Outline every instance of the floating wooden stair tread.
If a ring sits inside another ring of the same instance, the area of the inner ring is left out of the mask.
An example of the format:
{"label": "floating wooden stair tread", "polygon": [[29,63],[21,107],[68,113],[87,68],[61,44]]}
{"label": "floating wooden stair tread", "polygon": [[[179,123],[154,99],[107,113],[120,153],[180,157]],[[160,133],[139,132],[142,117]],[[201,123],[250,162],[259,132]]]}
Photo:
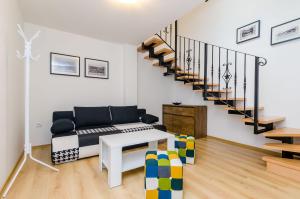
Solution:
{"label": "floating wooden stair tread", "polygon": [[[260,117],[258,121],[259,124],[269,124],[274,123],[281,122],[285,120],[285,117],[277,117],[273,116],[275,117]],[[253,118],[245,118],[241,120],[244,122],[247,123],[254,123],[254,122]]]}
{"label": "floating wooden stair tread", "polygon": [[[225,110],[236,111],[244,111],[244,107],[242,106],[240,107],[226,107]],[[254,109],[254,107],[246,107],[245,110],[248,111],[253,111]],[[263,107],[258,107],[259,110],[263,110],[265,108]]]}
{"label": "floating wooden stair tread", "polygon": [[163,61],[167,63],[168,62],[174,62],[175,60],[175,58],[173,57],[171,58],[166,59]]}
{"label": "floating wooden stair tread", "polygon": [[[177,72],[183,70],[177,66],[176,69]],[[172,66],[172,69],[175,69],[175,66]]]}
{"label": "floating wooden stair tread", "polygon": [[149,55],[148,55],[143,58],[149,60],[154,60],[156,58],[149,57]]}
{"label": "floating wooden stair tread", "polygon": [[180,73],[177,74],[184,75],[199,75],[196,71],[195,73],[192,71],[186,71],[188,70],[183,71],[184,69],[184,67],[178,66],[178,67],[182,68],[182,72],[181,70]]}
{"label": "floating wooden stair tread", "polygon": [[178,72],[178,74],[185,75],[195,75],[195,76],[199,74],[197,73],[196,73],[185,71],[182,71]]}
{"label": "floating wooden stair tread", "polygon": [[[203,81],[201,82],[193,82],[189,83],[192,84],[196,86],[204,86],[204,82]],[[207,83],[207,86],[219,86],[219,84],[217,84]]]}
{"label": "floating wooden stair tread", "polygon": [[162,44],[163,43],[164,43],[162,40],[156,37],[153,37],[149,39],[144,42],[145,47],[146,46],[149,46],[153,44],[154,44],[153,47],[156,47]]}
{"label": "floating wooden stair tread", "polygon": [[191,71],[187,72],[189,71],[181,71],[176,74],[185,75],[190,75],[199,76],[199,74],[198,73],[194,73]]}
{"label": "floating wooden stair tread", "polygon": [[300,171],[300,160],[294,159],[287,159],[278,157],[264,156],[262,159],[267,162],[270,163],[272,163],[285,167],[299,171]]}
{"label": "floating wooden stair tread", "polygon": [[207,92],[218,93],[227,93],[225,92],[229,93],[233,92],[230,90],[226,90],[228,91],[224,90],[212,89],[207,89]]}
{"label": "floating wooden stair tread", "polygon": [[277,129],[267,132],[263,134],[266,137],[300,137],[300,129],[286,128],[280,128],[282,129]]}
{"label": "floating wooden stair tread", "polygon": [[[155,63],[154,62],[153,66],[164,67],[166,67],[161,65],[160,66],[159,62]],[[175,70],[175,66],[172,66],[171,69]],[[181,69],[182,68],[178,68],[177,66],[177,71],[180,71]]]}
{"label": "floating wooden stair tread", "polygon": [[227,101],[225,100],[232,101],[236,101],[234,100],[239,101],[244,101],[244,98],[235,98],[237,99],[233,98],[226,98],[228,99],[224,98],[211,97],[207,97],[207,100],[210,101]]}
{"label": "floating wooden stair tread", "polygon": [[263,148],[273,150],[287,151],[292,152],[300,152],[300,144],[293,144],[277,143],[268,143],[264,145]]}
{"label": "floating wooden stair tread", "polygon": [[162,54],[167,55],[173,53],[174,51],[170,49],[166,48],[162,48],[162,49],[155,51],[154,54],[158,55],[164,53]]}
{"label": "floating wooden stair tread", "polygon": [[176,78],[179,80],[194,80],[192,79],[199,80],[204,80],[204,78],[198,77],[196,74],[195,76],[191,75],[186,75],[182,76]]}
{"label": "floating wooden stair tread", "polygon": [[142,45],[140,45],[137,49],[137,51],[143,53],[147,51],[147,50],[142,47]]}
{"label": "floating wooden stair tread", "polygon": [[[211,90],[213,89],[207,89],[207,92],[214,93],[226,93],[226,90],[220,90],[220,91],[217,89]],[[233,92],[231,90],[227,90],[227,93]],[[203,90],[197,90],[195,91],[204,92],[204,90]]]}
{"label": "floating wooden stair tread", "polygon": [[[171,69],[174,70],[175,70],[175,66],[172,66]],[[177,67],[176,70],[179,71],[182,69]]]}
{"label": "floating wooden stair tread", "polygon": [[[175,58],[169,58],[164,60],[165,63],[170,62],[174,62],[175,60]],[[159,62],[157,62],[152,65],[154,66],[160,66]],[[145,59],[152,59],[154,58],[149,58],[149,56],[146,56]],[[178,70],[180,70],[182,69],[178,67]]]}

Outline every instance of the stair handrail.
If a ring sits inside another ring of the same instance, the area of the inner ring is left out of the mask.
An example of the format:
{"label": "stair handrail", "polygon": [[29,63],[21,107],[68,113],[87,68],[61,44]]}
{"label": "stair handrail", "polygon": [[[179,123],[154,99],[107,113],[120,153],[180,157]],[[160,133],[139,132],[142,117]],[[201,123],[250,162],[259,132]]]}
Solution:
{"label": "stair handrail", "polygon": [[[220,96],[221,90],[220,86],[221,82],[221,76],[220,63],[221,57],[220,53],[224,51],[226,52],[226,64],[223,65],[226,66],[226,74],[229,70],[229,65],[233,65],[229,61],[229,54],[234,53],[235,58],[234,65],[235,63],[234,86],[234,104],[229,103],[228,97],[229,83],[232,76],[230,73],[225,76],[231,76],[228,81],[222,76],[226,84],[226,100],[221,100],[221,97],[218,98],[225,103],[224,104],[234,107],[236,111],[242,113],[246,118],[253,117],[254,127],[254,131],[256,134],[259,133],[258,111],[259,103],[259,67],[267,65],[268,62],[266,58],[237,50],[232,49],[191,38],[184,36],[178,34],[178,23],[176,19],[175,23],[165,27],[165,28],[155,35],[159,37],[175,54],[175,71],[173,71],[175,74],[175,80],[177,80],[177,77],[181,74],[187,75],[187,82],[192,82],[194,87],[196,81],[201,81],[200,71],[201,65],[201,54],[195,56],[195,43],[199,44],[199,52],[201,49],[201,45],[204,46],[204,80],[203,78],[204,83],[203,94],[204,100],[208,100],[211,92],[208,92],[208,49],[209,46],[212,51],[212,68],[211,72],[212,80],[212,88],[210,91],[214,92],[214,53],[215,48],[218,48],[219,52],[215,54],[219,54],[219,69],[218,74],[219,84],[219,89],[218,91]],[[246,73],[247,65],[247,59],[252,56],[255,60],[255,64],[254,97],[254,109],[253,116],[247,114],[246,105],[246,101],[247,77]],[[243,69],[244,69],[243,92],[244,110],[240,111],[236,109],[237,95],[237,57],[242,55],[244,60]],[[195,74],[196,56],[198,56],[198,75]],[[179,65],[184,68],[184,73],[179,73],[177,69]],[[184,40],[183,58],[182,55],[182,47],[181,41]],[[188,55],[186,55],[186,41],[188,41]],[[167,66],[168,71],[167,74],[169,73],[172,63]],[[190,53],[192,50],[193,47],[193,55]],[[186,64],[187,63],[188,68],[186,71]],[[181,65],[183,60],[183,66]]]}
{"label": "stair handrail", "polygon": [[205,44],[216,47],[226,50],[228,50],[232,52],[236,52],[238,53],[248,55],[246,56],[258,57],[263,60],[261,61],[260,62],[260,66],[263,66],[267,64],[267,59],[263,57],[255,55],[248,53],[247,53],[240,51],[232,49],[217,45],[206,42],[205,42],[195,39],[184,36],[178,35],[177,33],[177,37],[185,38],[186,39],[190,39],[191,41],[195,41],[199,42],[203,44]]}

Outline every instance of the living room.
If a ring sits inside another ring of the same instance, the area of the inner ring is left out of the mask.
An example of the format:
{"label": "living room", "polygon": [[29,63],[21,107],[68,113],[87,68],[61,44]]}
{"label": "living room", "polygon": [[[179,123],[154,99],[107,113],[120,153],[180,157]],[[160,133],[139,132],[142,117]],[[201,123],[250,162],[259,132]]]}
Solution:
{"label": "living room", "polygon": [[[117,0],[69,1],[5,0],[1,2],[0,33],[1,46],[0,55],[0,109],[1,138],[0,143],[0,190],[3,197],[12,198],[298,198],[300,185],[300,167],[298,138],[300,134],[297,106],[299,81],[297,71],[300,31],[299,2],[295,0],[283,1],[210,0],[206,1],[190,0],[183,2],[179,0]],[[158,178],[154,180],[151,162],[158,162]],[[281,95],[282,90],[294,96]]]}

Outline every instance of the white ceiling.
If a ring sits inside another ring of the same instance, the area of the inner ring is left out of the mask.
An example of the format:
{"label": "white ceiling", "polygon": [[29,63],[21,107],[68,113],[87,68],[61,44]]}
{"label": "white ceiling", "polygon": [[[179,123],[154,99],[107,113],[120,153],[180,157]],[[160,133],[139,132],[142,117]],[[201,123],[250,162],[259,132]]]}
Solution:
{"label": "white ceiling", "polygon": [[135,5],[125,5],[120,3],[119,0],[19,0],[20,5],[26,22],[37,24],[60,30],[105,40],[124,43],[137,44],[149,37],[168,24],[179,18],[196,6],[203,2],[202,0],[139,0]]}

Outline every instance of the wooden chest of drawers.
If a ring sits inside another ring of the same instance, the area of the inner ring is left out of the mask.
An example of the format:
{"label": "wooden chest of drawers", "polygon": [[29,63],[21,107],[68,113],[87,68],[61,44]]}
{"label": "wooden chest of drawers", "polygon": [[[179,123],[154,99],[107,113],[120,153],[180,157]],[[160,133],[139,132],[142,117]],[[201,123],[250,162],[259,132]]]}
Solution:
{"label": "wooden chest of drawers", "polygon": [[174,105],[169,105],[165,104],[164,106],[163,104],[163,124],[168,128],[166,129],[170,132],[177,133],[183,133],[194,136],[195,138],[199,138],[206,137],[207,135],[207,107],[205,106],[200,106],[182,105],[178,106]]}

